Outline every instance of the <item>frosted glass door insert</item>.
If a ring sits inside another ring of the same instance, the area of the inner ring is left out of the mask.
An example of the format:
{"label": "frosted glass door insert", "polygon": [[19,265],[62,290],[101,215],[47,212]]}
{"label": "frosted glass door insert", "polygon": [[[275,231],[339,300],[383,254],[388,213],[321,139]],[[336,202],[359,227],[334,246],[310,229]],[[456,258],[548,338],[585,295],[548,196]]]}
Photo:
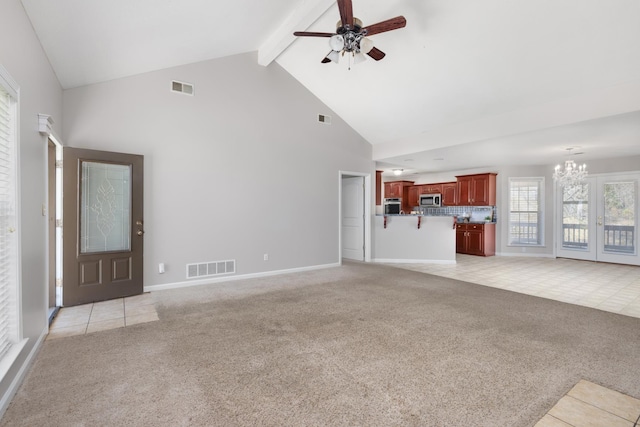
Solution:
{"label": "frosted glass door insert", "polygon": [[80,253],[89,253],[117,251],[130,251],[131,244],[131,166],[127,165],[83,161],[81,165],[80,194]]}

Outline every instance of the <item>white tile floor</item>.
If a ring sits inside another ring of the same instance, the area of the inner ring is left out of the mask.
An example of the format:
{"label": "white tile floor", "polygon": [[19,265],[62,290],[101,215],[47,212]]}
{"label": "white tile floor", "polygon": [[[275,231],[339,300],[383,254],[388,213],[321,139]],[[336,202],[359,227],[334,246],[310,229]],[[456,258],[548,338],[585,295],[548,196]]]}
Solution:
{"label": "white tile floor", "polygon": [[56,316],[50,328],[48,339],[52,339],[101,331],[129,326],[159,320],[151,293],[146,293],[140,295],[71,307],[63,307]]}
{"label": "white tile floor", "polygon": [[558,258],[520,257],[481,257],[457,254],[457,264],[391,264],[397,267],[413,270],[512,291],[594,308],[602,310],[640,318],[640,267],[636,266],[602,263]]}

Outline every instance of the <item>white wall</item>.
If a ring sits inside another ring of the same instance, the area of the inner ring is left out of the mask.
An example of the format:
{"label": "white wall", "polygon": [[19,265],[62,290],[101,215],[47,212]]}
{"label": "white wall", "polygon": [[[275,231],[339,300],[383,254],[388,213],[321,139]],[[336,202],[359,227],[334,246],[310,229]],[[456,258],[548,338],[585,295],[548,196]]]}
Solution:
{"label": "white wall", "polygon": [[[339,262],[338,224],[339,170],[373,173],[372,147],[277,64],[264,67],[257,65],[256,53],[249,53],[144,74],[64,91],[64,140],[68,146],[141,154],[145,156],[145,286],[185,282],[186,263],[236,259],[238,275],[325,265]],[[171,93],[171,79],[191,83],[195,86],[195,96]],[[332,125],[317,123],[318,113],[332,115]],[[157,265],[165,262],[166,274],[159,274]],[[265,253],[269,253],[269,261],[262,260]]]}
{"label": "white wall", "polygon": [[[47,258],[46,237],[47,217],[42,215],[42,204],[47,202],[46,188],[46,137],[38,133],[38,113],[49,114],[57,121],[54,126],[57,133],[61,133],[62,113],[62,90],[43,51],[19,0],[3,0],[0,13],[0,61],[20,87],[19,136],[21,218],[20,216],[22,293],[21,319],[23,334],[28,340],[26,345],[6,377],[0,383],[0,402],[9,397],[10,391],[15,391],[12,385],[27,362],[38,341],[47,330],[47,281],[46,266]],[[3,408],[0,404],[0,415]]]}

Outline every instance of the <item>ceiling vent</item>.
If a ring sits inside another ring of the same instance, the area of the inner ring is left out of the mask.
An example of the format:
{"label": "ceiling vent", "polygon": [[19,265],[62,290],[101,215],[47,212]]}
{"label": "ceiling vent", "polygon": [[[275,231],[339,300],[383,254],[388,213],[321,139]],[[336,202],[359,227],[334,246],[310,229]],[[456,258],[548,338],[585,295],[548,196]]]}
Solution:
{"label": "ceiling vent", "polygon": [[173,92],[177,92],[193,96],[194,92],[194,89],[192,84],[183,82],[176,81],[172,81],[171,84],[171,89]]}
{"label": "ceiling vent", "polygon": [[318,122],[325,124],[331,124],[331,116],[319,114],[318,117]]}

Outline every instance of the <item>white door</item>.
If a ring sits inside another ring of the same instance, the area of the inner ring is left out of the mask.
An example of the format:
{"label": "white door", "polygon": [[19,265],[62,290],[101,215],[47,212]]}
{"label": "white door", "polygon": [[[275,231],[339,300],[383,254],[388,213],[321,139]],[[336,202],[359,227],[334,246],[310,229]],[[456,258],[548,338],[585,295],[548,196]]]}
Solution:
{"label": "white door", "polygon": [[558,192],[558,222],[557,255],[561,257],[616,263],[640,265],[640,258],[637,247],[638,200],[638,185],[640,174],[620,174],[590,177],[582,185],[560,188]]}
{"label": "white door", "polygon": [[342,236],[342,257],[353,260],[364,261],[364,177],[344,177],[342,180],[342,208],[341,212]]}

